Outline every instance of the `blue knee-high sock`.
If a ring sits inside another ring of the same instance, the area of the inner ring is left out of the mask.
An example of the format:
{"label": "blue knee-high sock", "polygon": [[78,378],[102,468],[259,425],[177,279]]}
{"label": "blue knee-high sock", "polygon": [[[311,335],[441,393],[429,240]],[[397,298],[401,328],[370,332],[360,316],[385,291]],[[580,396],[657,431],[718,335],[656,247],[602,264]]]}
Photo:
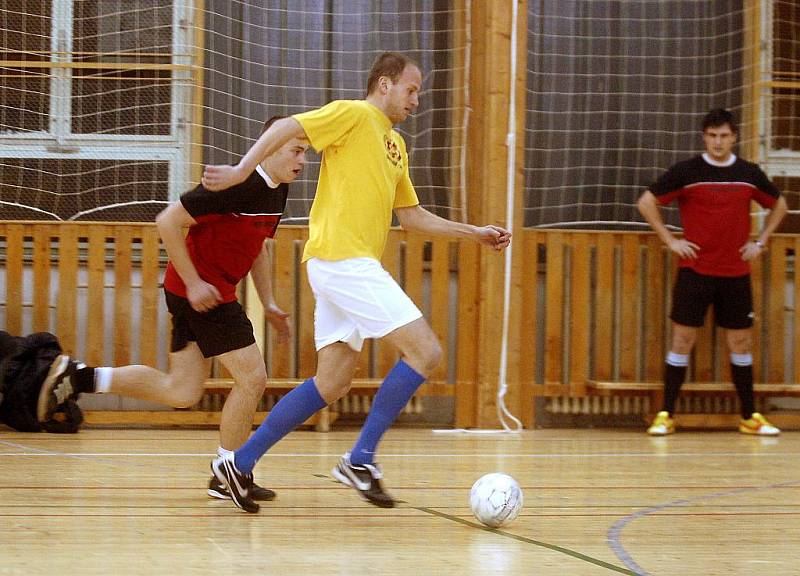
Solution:
{"label": "blue knee-high sock", "polygon": [[244,445],[234,452],[234,461],[237,468],[244,473],[252,472],[257,460],[262,456],[276,443],[315,413],[327,405],[317,390],[314,379],[310,378],[284,396],[274,407],[266,419],[257,429]]}
{"label": "blue knee-high sock", "polygon": [[369,464],[373,462],[374,453],[379,441],[421,384],[425,381],[425,377],[418,373],[401,359],[392,369],[386,377],[375,396],[373,404],[359,437],[351,452],[351,463],[356,465]]}

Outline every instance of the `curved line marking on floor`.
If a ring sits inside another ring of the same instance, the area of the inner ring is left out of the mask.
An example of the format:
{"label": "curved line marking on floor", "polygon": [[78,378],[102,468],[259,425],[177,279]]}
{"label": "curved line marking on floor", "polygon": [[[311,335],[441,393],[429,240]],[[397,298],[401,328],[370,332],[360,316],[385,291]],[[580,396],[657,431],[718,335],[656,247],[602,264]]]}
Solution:
{"label": "curved line marking on floor", "polygon": [[666,509],[693,504],[701,501],[746,493],[750,493],[800,485],[800,481],[792,481],[761,486],[741,488],[708,494],[692,498],[675,500],[638,511],[623,518],[614,523],[607,533],[607,541],[609,546],[628,569],[638,576],[652,576],[646,571],[634,560],[621,543],[621,533],[626,526],[636,520]]}

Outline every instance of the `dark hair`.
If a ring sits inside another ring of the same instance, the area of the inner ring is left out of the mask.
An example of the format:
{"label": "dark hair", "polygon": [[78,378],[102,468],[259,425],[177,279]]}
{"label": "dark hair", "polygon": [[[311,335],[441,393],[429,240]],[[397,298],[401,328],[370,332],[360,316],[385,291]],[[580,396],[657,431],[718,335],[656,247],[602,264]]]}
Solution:
{"label": "dark hair", "polygon": [[367,95],[372,94],[377,87],[379,78],[383,76],[389,77],[395,83],[407,66],[411,65],[419,68],[414,60],[403,54],[395,52],[385,52],[377,58],[372,67],[369,76],[367,86]]}
{"label": "dark hair", "polygon": [[722,108],[717,108],[708,112],[704,118],[702,124],[702,129],[704,133],[707,128],[713,128],[720,127],[727,124],[733,133],[738,135],[738,128],[734,114],[727,110]]}
{"label": "dark hair", "polygon": [[281,119],[285,118],[285,116],[277,115],[269,118],[264,124],[261,131],[260,135],[265,133],[275,122]]}

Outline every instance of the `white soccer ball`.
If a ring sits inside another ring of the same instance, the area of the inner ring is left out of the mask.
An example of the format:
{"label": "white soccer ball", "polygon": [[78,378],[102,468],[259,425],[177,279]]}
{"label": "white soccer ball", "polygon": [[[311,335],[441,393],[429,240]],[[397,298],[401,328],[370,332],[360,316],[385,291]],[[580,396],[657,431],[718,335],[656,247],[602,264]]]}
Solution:
{"label": "white soccer ball", "polygon": [[490,527],[495,528],[509,524],[518,516],[523,504],[523,496],[521,488],[515,479],[508,475],[500,473],[491,473],[483,476],[477,480],[471,488],[470,497],[470,505],[473,513],[480,522]]}

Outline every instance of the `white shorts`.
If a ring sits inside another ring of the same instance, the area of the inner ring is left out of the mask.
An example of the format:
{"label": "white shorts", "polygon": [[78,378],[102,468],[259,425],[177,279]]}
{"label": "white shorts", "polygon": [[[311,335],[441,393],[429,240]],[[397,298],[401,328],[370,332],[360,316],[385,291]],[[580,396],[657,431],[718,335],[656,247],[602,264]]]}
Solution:
{"label": "white shorts", "polygon": [[353,350],[360,351],[366,338],[379,338],[421,317],[421,312],[387,271],[375,259],[363,257],[334,261],[312,258],[306,262],[308,278],[316,299],[314,323],[316,349],[319,350],[333,343],[341,341],[347,343]]}

